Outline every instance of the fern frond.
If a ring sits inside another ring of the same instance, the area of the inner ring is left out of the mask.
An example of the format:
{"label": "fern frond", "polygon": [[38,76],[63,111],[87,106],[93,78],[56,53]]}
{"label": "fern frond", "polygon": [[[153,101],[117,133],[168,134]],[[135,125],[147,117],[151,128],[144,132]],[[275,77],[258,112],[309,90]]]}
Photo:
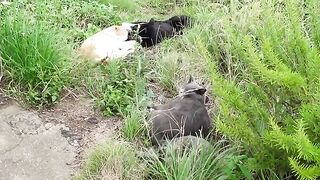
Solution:
{"label": "fern frond", "polygon": [[285,135],[281,130],[274,120],[270,119],[270,125],[272,129],[265,137],[266,142],[271,142],[271,144],[275,145],[281,149],[286,150],[284,151],[290,152],[294,150],[295,148],[295,144],[293,140],[294,138],[290,135]]}
{"label": "fern frond", "polygon": [[298,177],[299,179],[304,180],[316,180],[319,176],[320,178],[320,164],[312,165],[303,165],[299,164],[298,160],[295,158],[289,158],[289,161],[292,169]]}
{"label": "fern frond", "polygon": [[320,148],[316,146],[311,142],[306,134],[305,129],[305,124],[303,120],[301,120],[297,122],[297,128],[295,136],[295,140],[296,148],[298,153],[298,157],[303,159],[309,162],[315,162],[313,161],[320,163]]}
{"label": "fern frond", "polygon": [[[306,85],[305,80],[303,77],[296,73],[290,72],[289,70],[287,71],[281,71],[271,70],[267,68],[265,64],[262,63],[257,51],[256,51],[252,41],[250,37],[246,36],[245,38],[244,36],[244,43],[246,47],[246,51],[245,53],[247,56],[246,60],[250,66],[250,67],[255,74],[262,80],[271,84],[275,84],[279,86],[283,86],[288,88],[289,89],[299,89],[305,86]],[[273,60],[276,61],[278,60]]]}

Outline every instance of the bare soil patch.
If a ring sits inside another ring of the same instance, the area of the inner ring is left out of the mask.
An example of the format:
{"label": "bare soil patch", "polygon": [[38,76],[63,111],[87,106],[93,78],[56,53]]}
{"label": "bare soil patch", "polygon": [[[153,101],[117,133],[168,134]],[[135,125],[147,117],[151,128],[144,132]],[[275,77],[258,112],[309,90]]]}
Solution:
{"label": "bare soil patch", "polygon": [[100,113],[94,110],[94,104],[92,100],[84,96],[78,97],[68,97],[64,99],[57,105],[53,108],[45,111],[42,111],[39,115],[43,121],[46,127],[58,124],[63,124],[64,128],[60,128],[61,134],[68,140],[69,144],[75,147],[77,151],[77,155],[75,161],[72,165],[77,170],[81,165],[83,160],[86,156],[86,150],[96,145],[104,142],[112,138],[116,138],[118,135],[117,131],[121,124],[120,119],[116,117],[111,118],[107,118],[103,117]]}

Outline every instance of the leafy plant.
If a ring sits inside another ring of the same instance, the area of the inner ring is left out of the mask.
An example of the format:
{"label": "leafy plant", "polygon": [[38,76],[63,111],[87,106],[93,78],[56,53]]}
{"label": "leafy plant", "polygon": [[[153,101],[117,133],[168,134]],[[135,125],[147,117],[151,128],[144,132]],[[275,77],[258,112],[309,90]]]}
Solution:
{"label": "leafy plant", "polygon": [[[292,169],[297,175],[301,179],[317,179],[320,175],[320,147],[312,143],[307,135],[305,131],[306,130],[305,125],[303,120],[297,121],[296,129],[296,133],[288,135],[281,131],[280,127],[273,121],[271,122],[273,129],[268,136],[273,143],[280,148],[285,150],[292,155],[289,159],[290,165]],[[303,162],[308,162],[308,164],[304,164]]]}
{"label": "leafy plant", "polygon": [[[250,159],[246,164],[252,171],[259,172],[273,170],[281,179],[294,174],[301,179],[318,179],[318,151],[319,138],[317,128],[319,113],[318,108],[319,100],[319,78],[317,70],[320,62],[318,47],[311,37],[317,36],[313,28],[318,29],[318,24],[314,7],[319,6],[319,1],[296,1],[292,0],[280,2],[261,0],[244,3],[237,1],[230,1],[226,9],[217,7],[216,14],[209,15],[207,8],[195,10],[198,14],[198,21],[193,28],[193,32],[188,34],[188,40],[186,46],[191,51],[195,52],[208,63],[207,71],[212,80],[214,86],[213,93],[217,96],[219,104],[219,112],[217,116],[216,127],[223,134],[237,143],[241,143]],[[308,16],[306,12],[310,12],[313,16]]]}
{"label": "leafy plant", "polygon": [[97,107],[102,110],[103,114],[107,116],[115,115],[126,116],[130,112],[133,105],[133,100],[135,93],[135,68],[126,62],[120,61],[114,60],[116,61],[110,61],[107,66],[101,66],[102,71],[106,73],[106,78],[103,87],[103,92],[99,95],[97,95],[96,102]]}

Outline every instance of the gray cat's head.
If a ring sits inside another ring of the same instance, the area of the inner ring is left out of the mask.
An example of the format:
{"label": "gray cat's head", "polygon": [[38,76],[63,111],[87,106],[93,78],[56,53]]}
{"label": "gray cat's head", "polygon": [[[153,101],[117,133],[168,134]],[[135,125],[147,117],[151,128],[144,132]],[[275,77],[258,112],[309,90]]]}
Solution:
{"label": "gray cat's head", "polygon": [[210,100],[209,99],[205,94],[207,90],[203,85],[201,85],[195,81],[193,77],[190,75],[188,82],[180,89],[179,94],[181,96],[193,96],[197,98],[199,100],[204,103],[206,103]]}

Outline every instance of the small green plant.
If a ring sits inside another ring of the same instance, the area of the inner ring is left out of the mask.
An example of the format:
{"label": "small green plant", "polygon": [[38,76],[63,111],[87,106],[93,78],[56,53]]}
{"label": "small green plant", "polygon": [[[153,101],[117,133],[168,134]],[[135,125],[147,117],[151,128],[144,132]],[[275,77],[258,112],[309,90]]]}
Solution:
{"label": "small green plant", "polygon": [[57,32],[49,29],[42,22],[30,22],[26,15],[22,14],[13,14],[5,18],[0,29],[0,54],[5,71],[5,78],[7,90],[21,94],[28,103],[35,106],[42,105],[51,105],[57,102],[61,91],[68,82],[68,73],[70,53],[68,46]]}
{"label": "small green plant", "polygon": [[115,60],[110,62],[105,66],[101,66],[102,70],[106,75],[105,80],[102,91],[97,94],[96,99],[96,104],[98,108],[102,111],[105,116],[119,115],[125,117],[132,109],[135,92],[135,67],[133,67],[127,62]]}
{"label": "small green plant", "polygon": [[144,129],[143,123],[144,113],[139,110],[133,109],[129,115],[125,118],[125,122],[121,130],[124,137],[131,141],[136,138],[139,137],[143,133]]}
{"label": "small green plant", "polygon": [[[288,153],[293,154],[289,159],[290,165],[292,169],[297,175],[301,179],[317,179],[320,175],[320,147],[317,145],[311,142],[306,132],[306,125],[303,120],[297,122],[296,128],[296,132],[291,135],[285,134],[274,121],[271,122],[273,129],[268,136],[269,140],[275,144],[280,148],[286,150]],[[302,162],[308,162],[307,165]]]}
{"label": "small green plant", "polygon": [[143,177],[142,166],[139,161],[134,149],[129,143],[112,141],[105,142],[106,143],[95,148],[89,156],[84,167],[81,172],[80,176],[74,178],[78,180],[105,179],[103,178],[112,179],[140,179]]}

